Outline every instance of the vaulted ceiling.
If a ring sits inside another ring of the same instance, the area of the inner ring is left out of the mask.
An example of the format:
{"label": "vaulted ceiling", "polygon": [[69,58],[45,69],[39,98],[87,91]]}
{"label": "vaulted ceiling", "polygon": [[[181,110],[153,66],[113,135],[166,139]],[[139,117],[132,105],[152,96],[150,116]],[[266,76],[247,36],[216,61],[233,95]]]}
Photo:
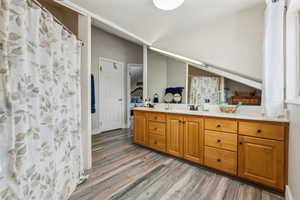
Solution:
{"label": "vaulted ceiling", "polygon": [[[72,2],[109,21],[130,32],[152,45],[159,48],[220,67],[233,72],[247,76],[256,80],[260,80],[261,78],[262,49],[264,0],[185,0],[182,6],[172,11],[163,11],[156,8],[151,0],[72,0]],[[239,42],[239,45],[234,44]]]}

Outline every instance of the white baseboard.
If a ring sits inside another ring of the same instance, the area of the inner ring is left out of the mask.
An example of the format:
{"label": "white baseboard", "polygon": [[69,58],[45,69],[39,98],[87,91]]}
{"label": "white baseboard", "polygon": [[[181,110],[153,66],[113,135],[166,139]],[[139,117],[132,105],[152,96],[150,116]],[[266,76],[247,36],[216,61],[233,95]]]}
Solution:
{"label": "white baseboard", "polygon": [[295,200],[293,197],[293,196],[290,189],[288,185],[286,185],[286,189],[285,196],[286,200]]}

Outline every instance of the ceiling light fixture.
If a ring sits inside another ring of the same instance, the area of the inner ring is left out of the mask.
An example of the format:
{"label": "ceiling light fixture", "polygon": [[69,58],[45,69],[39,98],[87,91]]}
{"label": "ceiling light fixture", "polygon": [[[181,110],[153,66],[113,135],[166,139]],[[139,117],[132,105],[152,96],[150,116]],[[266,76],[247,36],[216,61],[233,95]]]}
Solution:
{"label": "ceiling light fixture", "polygon": [[173,10],[177,8],[183,4],[184,0],[153,0],[154,5],[158,8],[164,10]]}

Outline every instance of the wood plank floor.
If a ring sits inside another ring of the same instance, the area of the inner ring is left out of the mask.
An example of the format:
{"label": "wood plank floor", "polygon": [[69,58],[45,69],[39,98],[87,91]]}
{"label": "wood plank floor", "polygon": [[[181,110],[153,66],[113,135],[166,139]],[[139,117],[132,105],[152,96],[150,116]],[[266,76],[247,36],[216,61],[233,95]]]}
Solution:
{"label": "wood plank floor", "polygon": [[283,196],[262,189],[253,185],[242,182],[238,180],[197,165],[163,154],[132,144],[131,139],[131,131],[126,129],[103,133],[93,137],[93,168],[88,172],[90,177],[86,182],[80,185],[70,198],[72,200],[104,200],[108,199],[131,200],[135,199],[142,200],[157,200],[161,199],[166,200],[239,200],[283,200]]}

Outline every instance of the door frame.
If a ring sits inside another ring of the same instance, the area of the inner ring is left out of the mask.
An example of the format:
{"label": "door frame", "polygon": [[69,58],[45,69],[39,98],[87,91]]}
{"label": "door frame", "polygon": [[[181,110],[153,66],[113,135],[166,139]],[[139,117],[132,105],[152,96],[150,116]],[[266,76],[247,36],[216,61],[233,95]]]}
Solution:
{"label": "door frame", "polygon": [[[127,90],[126,94],[127,100],[127,113],[126,117],[127,119],[127,123],[126,128],[130,128],[131,124],[130,117],[130,111],[131,95],[131,84],[130,73],[129,68],[132,67],[141,67],[144,71],[144,65],[142,64],[138,64],[128,63],[126,69],[127,67]],[[144,87],[144,81],[143,83],[143,89]],[[143,81],[143,78],[142,79]]]}
{"label": "door frame", "polygon": [[[120,61],[115,60],[108,58],[102,57],[100,56],[98,60],[97,73],[97,84],[101,83],[100,82],[100,75],[101,71],[100,69],[101,65],[101,61],[105,61],[120,64],[121,66],[121,78],[122,88],[121,86],[122,100],[123,98],[121,109],[122,117],[121,128],[125,128],[126,127],[125,122],[125,115],[126,97],[124,92],[125,90],[125,86],[126,86],[124,82],[124,63]],[[98,110],[97,115],[98,128],[99,132],[98,133],[104,132],[100,123],[100,104],[101,94],[99,86],[97,90],[98,92],[98,93],[96,101],[96,109]]]}

